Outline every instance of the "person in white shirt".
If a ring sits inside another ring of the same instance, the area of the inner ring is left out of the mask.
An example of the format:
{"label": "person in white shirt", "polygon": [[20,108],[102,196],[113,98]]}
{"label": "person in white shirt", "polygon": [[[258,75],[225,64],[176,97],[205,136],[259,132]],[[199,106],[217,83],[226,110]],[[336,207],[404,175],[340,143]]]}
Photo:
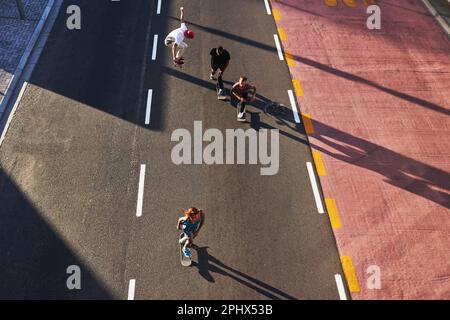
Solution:
{"label": "person in white shirt", "polygon": [[183,60],[184,60],[183,56],[185,51],[188,47],[187,43],[183,41],[186,38],[190,39],[194,38],[194,33],[192,30],[188,29],[185,23],[184,18],[184,9],[182,6],[179,11],[181,12],[180,17],[181,26],[169,33],[165,39],[165,45],[172,48],[172,54],[174,63],[179,64],[179,65],[184,63]]}

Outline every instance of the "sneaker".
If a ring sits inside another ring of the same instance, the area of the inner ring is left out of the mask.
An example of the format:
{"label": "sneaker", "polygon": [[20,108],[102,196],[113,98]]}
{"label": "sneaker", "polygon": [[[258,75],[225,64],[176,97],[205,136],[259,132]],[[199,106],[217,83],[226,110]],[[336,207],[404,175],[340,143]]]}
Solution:
{"label": "sneaker", "polygon": [[238,115],[238,118],[241,119],[244,117],[244,113],[242,112],[241,111]]}
{"label": "sneaker", "polygon": [[216,80],[216,79],[213,74],[210,74],[210,79],[212,80]]}
{"label": "sneaker", "polygon": [[190,258],[188,259],[192,258],[192,255],[189,249],[187,248],[186,247],[183,251],[184,254],[186,258]]}

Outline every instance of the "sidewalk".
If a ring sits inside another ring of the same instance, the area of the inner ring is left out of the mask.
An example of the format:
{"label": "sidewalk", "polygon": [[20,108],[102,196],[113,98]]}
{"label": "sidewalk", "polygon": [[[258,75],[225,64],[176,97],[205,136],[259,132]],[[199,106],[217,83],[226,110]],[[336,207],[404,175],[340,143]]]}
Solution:
{"label": "sidewalk", "polygon": [[[293,79],[297,81],[297,94],[304,122],[310,141],[345,273],[353,299],[450,299],[450,82],[450,40],[420,1],[379,0],[382,17],[382,30],[368,30],[366,26],[366,7],[363,0],[322,0],[278,0],[272,4]],[[381,283],[371,282],[379,270]]]}
{"label": "sidewalk", "polygon": [[[26,20],[20,20],[15,0],[2,0],[0,3],[0,106],[4,98],[24,52],[44,10],[47,4],[48,0],[22,0],[26,14]],[[4,110],[0,110],[0,119],[1,113]]]}

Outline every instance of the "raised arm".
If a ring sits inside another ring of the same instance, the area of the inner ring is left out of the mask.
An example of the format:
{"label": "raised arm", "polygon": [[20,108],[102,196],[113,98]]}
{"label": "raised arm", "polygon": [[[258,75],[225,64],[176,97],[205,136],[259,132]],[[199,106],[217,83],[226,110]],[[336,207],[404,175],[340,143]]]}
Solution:
{"label": "raised arm", "polygon": [[180,7],[180,22],[182,23],[186,22],[184,20],[184,7]]}

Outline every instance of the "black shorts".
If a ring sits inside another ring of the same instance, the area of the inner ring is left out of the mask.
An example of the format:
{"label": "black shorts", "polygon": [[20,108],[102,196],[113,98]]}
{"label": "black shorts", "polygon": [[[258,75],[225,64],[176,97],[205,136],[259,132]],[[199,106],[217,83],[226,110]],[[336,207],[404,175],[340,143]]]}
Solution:
{"label": "black shorts", "polygon": [[212,64],[211,65],[211,69],[215,72],[219,69],[223,71],[224,67],[225,66],[216,66]]}

